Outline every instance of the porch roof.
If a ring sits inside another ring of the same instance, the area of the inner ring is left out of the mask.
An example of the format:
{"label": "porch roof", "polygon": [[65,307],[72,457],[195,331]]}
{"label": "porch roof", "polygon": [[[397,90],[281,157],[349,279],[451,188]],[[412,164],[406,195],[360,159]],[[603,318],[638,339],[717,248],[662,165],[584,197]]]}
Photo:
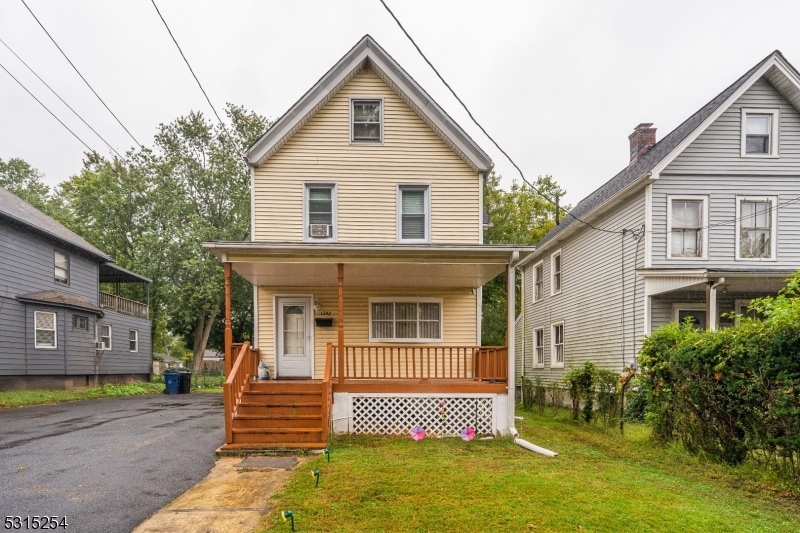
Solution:
{"label": "porch roof", "polygon": [[461,287],[478,288],[503,272],[509,264],[514,265],[534,251],[533,246],[471,245],[403,245],[246,242],[210,242],[202,245],[223,262],[231,262],[233,270],[257,286],[286,286],[307,287],[337,285],[337,264],[344,263],[347,286],[393,287],[400,285],[412,287]]}

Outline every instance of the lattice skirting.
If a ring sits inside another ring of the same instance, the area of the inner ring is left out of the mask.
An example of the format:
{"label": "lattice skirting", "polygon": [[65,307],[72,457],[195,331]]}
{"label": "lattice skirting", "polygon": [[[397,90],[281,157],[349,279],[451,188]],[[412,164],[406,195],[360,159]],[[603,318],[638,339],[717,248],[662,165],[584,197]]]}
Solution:
{"label": "lattice skirting", "polygon": [[352,401],[352,410],[351,433],[360,434],[375,434],[406,435],[417,425],[423,426],[428,434],[440,436],[457,436],[463,427],[472,426],[478,435],[491,435],[493,431],[493,400],[492,396],[482,397],[398,397],[353,396]]}

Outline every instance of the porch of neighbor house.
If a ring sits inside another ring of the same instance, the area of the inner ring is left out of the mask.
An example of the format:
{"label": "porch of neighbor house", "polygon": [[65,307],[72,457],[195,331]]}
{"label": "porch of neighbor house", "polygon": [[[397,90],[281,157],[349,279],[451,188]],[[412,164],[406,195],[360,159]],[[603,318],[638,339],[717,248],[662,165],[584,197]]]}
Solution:
{"label": "porch of neighbor house", "polygon": [[[416,426],[424,427],[429,435],[454,436],[469,426],[479,435],[505,434],[513,423],[514,384],[513,379],[513,306],[508,310],[508,346],[390,343],[345,344],[345,272],[352,271],[352,284],[369,282],[371,288],[381,283],[415,287],[454,285],[478,288],[504,271],[508,274],[508,301],[514,303],[514,274],[520,251],[506,247],[463,247],[449,257],[434,257],[386,246],[380,258],[374,256],[374,248],[353,259],[359,253],[349,248],[338,259],[334,250],[329,250],[324,260],[306,257],[304,263],[287,257],[287,249],[257,248],[251,243],[214,243],[222,252],[205,245],[224,262],[226,294],[225,301],[226,382],[224,387],[226,450],[261,449],[325,449],[331,432],[405,435]],[[264,355],[248,342],[233,343],[231,324],[230,277],[234,269],[256,286],[276,286],[275,275],[281,278],[282,287],[288,283],[287,263],[291,263],[293,283],[300,287],[314,286],[306,276],[312,276],[317,284],[332,271],[338,292],[338,309],[334,316],[336,324],[336,342],[326,342],[323,369],[303,379],[258,379],[258,366]],[[397,269],[405,271],[405,276],[393,277]]]}

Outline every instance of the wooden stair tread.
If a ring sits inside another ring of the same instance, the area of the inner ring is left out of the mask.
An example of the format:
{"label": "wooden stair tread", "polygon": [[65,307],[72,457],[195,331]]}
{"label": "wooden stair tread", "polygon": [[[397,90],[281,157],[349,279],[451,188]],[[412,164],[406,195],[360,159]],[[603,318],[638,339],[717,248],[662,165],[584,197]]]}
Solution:
{"label": "wooden stair tread", "polygon": [[323,427],[319,427],[305,428],[300,427],[298,428],[232,428],[233,433],[261,433],[268,434],[291,433],[308,433],[321,432]]}
{"label": "wooden stair tread", "polygon": [[327,443],[317,442],[282,442],[280,443],[267,443],[263,444],[245,443],[238,443],[226,444],[221,447],[222,450],[232,450],[243,451],[252,450],[256,451],[303,449],[322,449],[327,447]]}
{"label": "wooden stair tread", "polygon": [[306,420],[311,419],[321,419],[322,417],[321,413],[319,414],[236,414],[233,419],[242,419],[255,420],[262,419],[267,420],[290,419],[302,419]]}

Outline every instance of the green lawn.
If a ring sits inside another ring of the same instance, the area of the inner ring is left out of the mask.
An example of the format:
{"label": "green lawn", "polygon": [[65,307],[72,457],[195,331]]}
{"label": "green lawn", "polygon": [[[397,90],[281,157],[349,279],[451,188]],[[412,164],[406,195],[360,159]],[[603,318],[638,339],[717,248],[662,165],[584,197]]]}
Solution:
{"label": "green lawn", "polygon": [[[524,439],[560,453],[555,459],[528,452],[505,437],[489,441],[429,438],[416,442],[409,438],[338,437],[331,444],[331,463],[323,456],[313,458],[298,469],[282,492],[273,495],[270,502],[271,512],[263,518],[264,531],[290,531],[290,525],[281,519],[280,510],[293,510],[297,531],[398,532],[402,531],[671,532],[800,532],[800,501],[754,479],[753,471],[703,462],[674,447],[665,449],[650,444],[646,427],[627,425],[625,438],[594,426],[568,421],[565,412],[555,421],[551,412],[541,415],[524,411],[525,420],[516,424]],[[313,469],[320,470],[319,488],[314,486]]]}

